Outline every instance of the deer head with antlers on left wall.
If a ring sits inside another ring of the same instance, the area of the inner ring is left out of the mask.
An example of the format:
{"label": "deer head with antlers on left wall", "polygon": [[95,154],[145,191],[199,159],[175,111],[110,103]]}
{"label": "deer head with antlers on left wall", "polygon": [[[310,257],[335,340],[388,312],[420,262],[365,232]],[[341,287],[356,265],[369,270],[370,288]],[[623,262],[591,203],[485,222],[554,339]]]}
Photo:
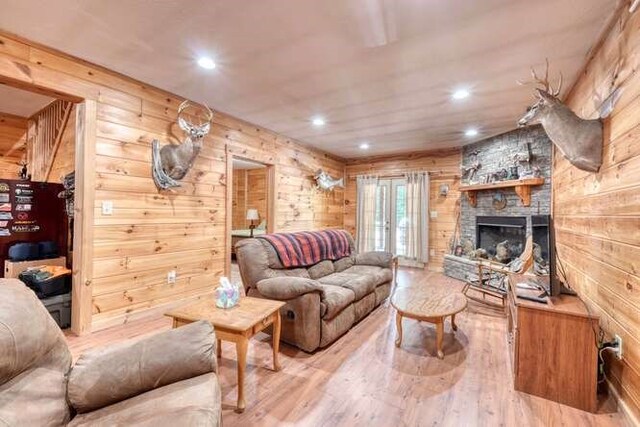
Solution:
{"label": "deer head with antlers on left wall", "polygon": [[580,118],[558,98],[562,84],[562,74],[560,74],[558,85],[556,89],[552,88],[548,78],[549,65],[547,60],[544,80],[539,78],[533,68],[531,70],[533,81],[525,83],[517,82],[521,84],[534,83],[543,86],[536,89],[536,102],[528,108],[526,113],[518,122],[519,127],[540,123],[551,140],[570,163],[582,170],[593,172],[597,172],[602,164],[603,128],[601,119],[589,120]]}
{"label": "deer head with antlers on left wall", "polygon": [[[189,101],[183,101],[178,108],[178,125],[186,134],[185,140],[180,144],[168,144],[160,148],[160,144],[158,140],[153,140],[152,145],[152,154],[153,158],[152,169],[153,178],[155,183],[158,188],[164,190],[180,186],[178,181],[183,179],[192,166],[201,149],[204,136],[208,134],[210,130],[213,117],[213,112],[205,105],[200,106]],[[193,123],[187,120],[184,116],[186,109],[193,106],[205,110],[205,120],[200,123]]]}

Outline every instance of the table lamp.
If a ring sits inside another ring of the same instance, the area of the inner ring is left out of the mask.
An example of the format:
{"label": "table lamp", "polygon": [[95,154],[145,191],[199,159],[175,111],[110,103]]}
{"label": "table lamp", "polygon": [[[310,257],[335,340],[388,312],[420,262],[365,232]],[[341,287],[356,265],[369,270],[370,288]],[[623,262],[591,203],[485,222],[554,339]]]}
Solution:
{"label": "table lamp", "polygon": [[248,209],[246,215],[246,219],[251,221],[249,226],[250,230],[250,237],[253,237],[255,226],[254,221],[260,220],[259,219],[258,209]]}

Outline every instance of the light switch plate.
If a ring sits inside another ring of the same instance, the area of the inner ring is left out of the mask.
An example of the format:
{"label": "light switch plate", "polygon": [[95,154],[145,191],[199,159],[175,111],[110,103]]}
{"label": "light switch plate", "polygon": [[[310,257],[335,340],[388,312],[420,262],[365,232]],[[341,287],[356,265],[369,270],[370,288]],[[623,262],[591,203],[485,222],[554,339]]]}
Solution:
{"label": "light switch plate", "polygon": [[438,212],[434,210],[430,211],[430,216],[433,220],[434,219],[438,217]]}
{"label": "light switch plate", "polygon": [[105,215],[112,215],[113,213],[113,202],[111,201],[103,201],[102,204],[102,214]]}

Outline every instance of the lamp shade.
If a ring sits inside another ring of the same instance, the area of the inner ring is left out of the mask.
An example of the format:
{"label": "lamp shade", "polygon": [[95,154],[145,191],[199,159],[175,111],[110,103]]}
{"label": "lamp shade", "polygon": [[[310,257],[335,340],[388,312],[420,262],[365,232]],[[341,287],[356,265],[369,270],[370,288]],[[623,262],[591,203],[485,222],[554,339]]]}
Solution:
{"label": "lamp shade", "polygon": [[258,220],[259,218],[258,210],[256,209],[248,209],[246,215],[246,219],[249,220]]}

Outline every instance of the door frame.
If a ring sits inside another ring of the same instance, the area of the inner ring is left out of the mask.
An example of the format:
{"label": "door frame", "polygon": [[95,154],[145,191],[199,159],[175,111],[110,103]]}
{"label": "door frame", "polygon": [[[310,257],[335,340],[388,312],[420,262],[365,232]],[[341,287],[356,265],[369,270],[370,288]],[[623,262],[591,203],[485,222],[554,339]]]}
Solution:
{"label": "door frame", "polygon": [[91,332],[91,327],[93,307],[92,299],[93,295],[92,285],[93,269],[93,238],[95,183],[95,173],[94,169],[97,127],[97,99],[85,97],[86,93],[67,91],[68,84],[63,92],[55,86],[56,79],[45,80],[41,83],[35,79],[26,81],[15,76],[4,74],[0,70],[0,83],[19,89],[73,102],[76,108],[75,155],[74,161],[75,177],[73,242],[71,307],[71,332],[76,335],[83,335]]}
{"label": "door frame", "polygon": [[224,254],[225,258],[224,267],[224,275],[229,278],[231,274],[232,216],[233,212],[232,202],[233,200],[233,193],[232,189],[233,181],[233,159],[248,161],[261,164],[266,167],[267,203],[267,213],[266,217],[267,225],[267,233],[273,233],[275,229],[276,207],[275,182],[276,182],[276,164],[265,162],[253,158],[240,156],[231,152],[227,145],[226,160],[225,185],[226,185],[225,210],[225,247]]}

